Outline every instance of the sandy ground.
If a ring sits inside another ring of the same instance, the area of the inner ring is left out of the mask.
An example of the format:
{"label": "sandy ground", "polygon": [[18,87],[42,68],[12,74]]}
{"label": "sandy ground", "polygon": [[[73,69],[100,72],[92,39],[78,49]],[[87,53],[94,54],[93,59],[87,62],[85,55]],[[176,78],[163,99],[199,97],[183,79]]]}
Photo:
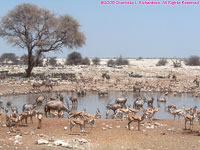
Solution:
{"label": "sandy ground", "polygon": [[[79,127],[74,127],[70,135],[69,127],[68,122],[66,118],[43,118],[43,124],[42,129],[37,129],[37,120],[34,120],[33,124],[29,123],[27,127],[19,127],[20,133],[22,133],[22,138],[17,139],[20,144],[16,143],[16,136],[15,132],[12,136],[7,133],[9,130],[5,127],[0,126],[0,149],[7,149],[11,150],[16,149],[22,150],[27,149],[33,150],[38,149],[47,150],[52,149],[67,149],[60,146],[55,146],[52,141],[47,144],[39,145],[35,144],[38,139],[42,139],[49,140],[54,136],[54,140],[60,140],[69,141],[73,139],[82,139],[87,140],[87,143],[81,145],[79,144],[76,149],[83,149],[106,150],[116,150],[120,149],[129,150],[162,150],[160,149],[169,150],[174,150],[187,149],[198,150],[200,146],[200,138],[198,135],[199,125],[196,121],[193,128],[193,131],[189,130],[184,130],[184,120],[155,120],[150,124],[144,121],[144,125],[141,125],[141,131],[137,131],[137,122],[132,123],[133,129],[129,131],[126,127],[128,121],[111,120],[99,119],[95,121],[96,128],[90,128],[89,124],[86,127],[86,133],[81,135],[79,133]],[[5,124],[5,119],[3,115],[1,124]],[[68,127],[65,131],[64,127]]]}
{"label": "sandy ground", "polygon": [[[79,127],[73,127],[73,134],[69,134],[69,126],[66,118],[59,119],[57,118],[43,118],[43,129],[37,129],[37,120],[35,119],[33,124],[29,123],[27,127],[19,127],[22,137],[18,138],[15,133],[8,134],[8,128],[1,125],[5,125],[5,115],[1,116],[0,137],[0,149],[7,149],[9,150],[18,149],[22,150],[27,149],[51,150],[58,149],[68,149],[63,147],[54,145],[52,141],[63,140],[66,142],[70,142],[77,139],[84,139],[88,141],[82,144],[76,143],[74,149],[112,150],[116,150],[120,149],[129,150],[175,150],[187,149],[198,150],[200,149],[200,139],[198,133],[200,126],[196,121],[193,130],[183,130],[184,126],[184,120],[154,120],[150,127],[146,122],[141,127],[141,131],[136,131],[137,123],[132,123],[133,129],[130,131],[126,128],[128,121],[107,120],[101,119],[96,121],[96,128],[91,129],[88,124],[85,135],[79,135]],[[98,88],[109,88],[109,90],[120,90],[126,88],[125,90],[132,90],[133,83],[137,81],[147,81],[151,84],[164,83],[177,91],[184,92],[185,87],[196,86],[193,82],[194,78],[200,73],[200,67],[192,67],[184,66],[181,68],[173,68],[172,63],[168,63],[167,66],[157,67],[155,65],[158,60],[147,59],[143,60],[131,60],[131,66],[127,66],[122,69],[116,69],[105,67],[91,67],[81,69],[77,67],[73,69],[76,74],[80,74],[86,78],[94,77],[97,79],[101,79],[101,75],[103,72],[107,72],[111,75],[111,79],[110,83],[104,82],[100,82],[96,84],[92,83],[87,83],[83,85],[89,89],[93,84]],[[33,89],[31,85],[34,81],[8,80],[6,81],[1,81],[0,86],[0,95],[20,94],[19,93],[25,94],[39,92]],[[53,91],[71,90],[79,85],[75,83],[67,82],[63,82],[53,87]],[[160,79],[153,77],[158,75],[167,76],[170,72],[177,75],[177,82],[171,82],[170,79]],[[142,78],[129,78],[128,74],[131,72],[137,73],[144,76]],[[40,145],[35,144],[38,139],[44,139],[48,141],[48,144]],[[121,79],[121,82],[117,84],[115,82],[116,78]],[[41,91],[49,90],[44,87],[41,87]],[[64,127],[68,127],[68,129],[64,131]],[[62,71],[70,70],[68,67],[67,69]]]}

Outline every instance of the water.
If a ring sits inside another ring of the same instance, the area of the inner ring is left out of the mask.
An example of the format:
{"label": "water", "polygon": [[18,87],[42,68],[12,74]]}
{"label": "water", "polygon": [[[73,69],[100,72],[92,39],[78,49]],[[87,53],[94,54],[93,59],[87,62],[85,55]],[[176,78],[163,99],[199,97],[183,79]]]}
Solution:
{"label": "water", "polygon": [[[100,97],[95,93],[89,92],[83,97],[79,97],[78,100],[78,105],[76,110],[76,108],[72,111],[86,109],[87,112],[95,114],[98,107],[100,110],[103,118],[105,118],[106,109],[106,105],[109,103],[114,103],[114,102],[116,98],[121,96],[121,92],[109,92],[108,96],[106,97]],[[192,94],[188,93],[184,93],[186,94],[179,95],[175,97],[172,95],[167,96],[167,102],[165,103],[160,103],[160,106],[161,110],[155,114],[154,118],[161,119],[173,119],[173,115],[170,114],[165,111],[165,106],[169,105],[170,104],[175,104],[177,107],[177,109],[183,109],[183,107],[192,107],[197,106],[200,110],[200,99],[192,97]],[[3,100],[4,107],[8,101],[11,101],[13,106],[17,106],[17,107],[20,113],[24,104],[33,103],[35,102],[35,99],[41,94],[31,94],[27,95],[9,96],[1,97],[0,99]],[[127,104],[131,105],[132,108],[136,95],[132,92],[129,92],[125,94],[128,100],[127,99]],[[71,109],[72,105],[71,107],[71,101],[68,100],[72,93],[68,92],[64,92],[63,94],[66,101],[67,99],[69,104]],[[153,93],[151,94],[155,99],[154,103],[154,107],[157,108],[158,106],[156,99],[160,94],[158,93]],[[43,111],[44,104],[44,102],[42,106],[38,106],[38,109]],[[51,95],[49,93],[44,93],[43,95],[47,96]],[[149,95],[149,93],[142,93],[142,95]],[[145,103],[143,108],[147,108],[147,104]],[[110,115],[114,112],[110,111]],[[140,114],[137,115],[141,115],[141,112]]]}

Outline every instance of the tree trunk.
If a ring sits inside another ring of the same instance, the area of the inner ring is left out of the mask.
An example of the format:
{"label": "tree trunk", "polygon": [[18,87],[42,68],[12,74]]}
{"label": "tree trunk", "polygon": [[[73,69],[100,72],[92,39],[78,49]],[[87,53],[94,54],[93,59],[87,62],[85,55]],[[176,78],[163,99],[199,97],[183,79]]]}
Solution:
{"label": "tree trunk", "polygon": [[26,77],[30,77],[31,76],[32,68],[33,70],[33,65],[29,65],[28,63],[28,68],[26,70]]}
{"label": "tree trunk", "polygon": [[34,66],[34,60],[32,54],[32,50],[28,50],[28,68],[26,70],[26,77],[30,77],[31,75],[32,70]]}

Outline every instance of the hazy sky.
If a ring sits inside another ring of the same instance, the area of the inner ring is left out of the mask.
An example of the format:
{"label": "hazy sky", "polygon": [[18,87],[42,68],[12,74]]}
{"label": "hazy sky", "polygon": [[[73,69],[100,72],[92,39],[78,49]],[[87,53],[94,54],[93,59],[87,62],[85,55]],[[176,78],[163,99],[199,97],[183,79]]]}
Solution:
{"label": "hazy sky", "polygon": [[[0,17],[4,16],[17,5],[24,3],[31,3],[43,8],[48,9],[56,14],[68,14],[75,18],[81,25],[81,30],[86,34],[86,45],[76,51],[80,52],[84,57],[118,57],[121,55],[124,57],[187,57],[191,55],[200,55],[200,5],[125,5],[101,5],[99,0],[0,0]],[[28,52],[27,51],[15,48],[8,45],[4,39],[0,39],[0,54],[7,52],[14,52],[19,56]],[[62,53],[56,55],[58,57],[67,57],[67,54],[72,52],[65,48]],[[56,53],[48,53],[48,56],[55,56]]]}

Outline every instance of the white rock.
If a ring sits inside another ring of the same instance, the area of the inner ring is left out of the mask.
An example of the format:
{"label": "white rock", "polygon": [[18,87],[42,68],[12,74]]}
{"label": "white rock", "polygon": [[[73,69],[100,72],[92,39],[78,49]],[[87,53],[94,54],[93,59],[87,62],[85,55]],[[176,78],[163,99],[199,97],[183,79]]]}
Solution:
{"label": "white rock", "polygon": [[154,129],[154,125],[151,125],[150,128],[153,129]]}
{"label": "white rock", "polygon": [[55,144],[53,145],[60,146],[65,142],[62,140],[57,140],[53,143]]}
{"label": "white rock", "polygon": [[3,127],[7,127],[4,123],[2,126]]}
{"label": "white rock", "polygon": [[67,127],[64,127],[64,130],[67,130]]}
{"label": "white rock", "polygon": [[155,126],[159,126],[160,128],[161,124],[156,122],[157,123],[154,123]]}
{"label": "white rock", "polygon": [[116,128],[120,128],[120,126],[116,126]]}
{"label": "white rock", "polygon": [[31,135],[35,135],[35,132],[33,131],[30,132]]}
{"label": "white rock", "polygon": [[40,145],[44,144],[48,144],[49,142],[48,141],[43,139],[40,139],[36,141],[36,144]]}
{"label": "white rock", "polygon": [[16,135],[15,138],[15,140],[21,139],[23,137],[19,135]]}

